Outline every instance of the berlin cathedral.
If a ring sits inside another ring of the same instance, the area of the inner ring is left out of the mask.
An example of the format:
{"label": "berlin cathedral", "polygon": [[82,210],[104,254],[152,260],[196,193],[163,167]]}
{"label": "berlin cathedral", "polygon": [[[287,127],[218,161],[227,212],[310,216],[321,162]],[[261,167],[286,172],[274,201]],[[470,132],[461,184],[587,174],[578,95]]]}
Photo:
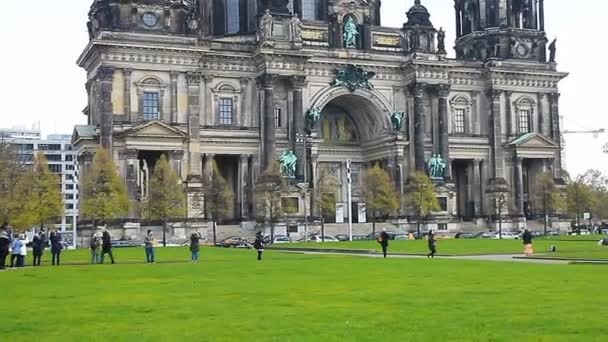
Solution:
{"label": "berlin cathedral", "polygon": [[[362,194],[363,170],[377,164],[389,173],[401,198],[401,209],[395,215],[404,220],[410,215],[403,199],[410,178],[416,171],[428,172],[428,161],[438,157],[445,165],[435,186],[440,208],[431,219],[438,229],[457,229],[465,222],[480,224],[495,216],[498,197],[509,198],[508,215],[518,225],[541,211],[534,203],[538,175],[547,171],[562,185],[560,124],[558,83],[568,74],[557,71],[555,42],[548,41],[545,31],[544,0],[455,0],[455,58],[448,57],[444,31],[433,24],[431,15],[421,0],[413,0],[400,28],[381,26],[380,0],[93,0],[87,24],[90,40],[77,62],[87,73],[88,104],[84,111],[89,123],[75,127],[73,142],[78,151],[81,174],[85,174],[98,147],[110,149],[133,203],[147,200],[150,175],[158,158],[164,154],[180,176],[188,197],[188,217],[202,219],[203,181],[215,163],[235,194],[229,219],[240,222],[256,222],[256,185],[261,172],[288,152],[298,158],[286,197],[298,206],[292,220],[299,222],[306,214],[313,215],[320,174],[326,174],[337,187],[335,223],[347,222],[349,213],[356,224],[369,220]],[[352,187],[352,202],[347,201],[347,160]]]}

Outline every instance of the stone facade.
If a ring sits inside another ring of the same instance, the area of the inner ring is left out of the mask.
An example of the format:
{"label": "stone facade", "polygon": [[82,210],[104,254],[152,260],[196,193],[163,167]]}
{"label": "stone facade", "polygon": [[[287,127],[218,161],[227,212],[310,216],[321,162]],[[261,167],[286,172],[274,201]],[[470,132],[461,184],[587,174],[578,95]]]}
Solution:
{"label": "stone facade", "polygon": [[[456,0],[457,30],[456,59],[446,58],[444,31],[435,29],[426,8],[416,0],[402,29],[380,26],[380,0],[212,1],[191,1],[95,0],[89,15],[90,42],[77,62],[87,71],[88,126],[75,130],[90,133],[74,136],[74,143],[81,155],[101,146],[111,149],[134,202],[146,199],[147,181],[156,159],[164,152],[188,189],[189,217],[203,216],[201,182],[215,160],[236,195],[232,218],[247,221],[255,219],[255,183],[261,171],[286,150],[294,150],[300,159],[292,196],[300,196],[298,218],[315,198],[315,179],[326,169],[338,186],[336,221],[346,220],[346,159],[352,160],[354,222],[365,220],[360,177],[366,167],[378,163],[388,171],[402,194],[411,173],[424,170],[426,162],[434,153],[446,159],[445,183],[437,186],[443,209],[434,220],[448,224],[465,220],[480,220],[496,214],[494,204],[499,196],[507,196],[510,204],[504,211],[519,218],[536,212],[532,204],[536,174],[549,170],[558,181],[561,177],[558,81],[568,75],[556,70],[554,49],[547,58],[543,1],[485,0]],[[338,69],[352,64],[371,77],[369,86],[348,87],[336,80]],[[321,119],[313,129],[305,146],[298,138],[306,131],[305,112],[314,108],[322,109]],[[394,130],[391,123],[392,112],[406,112],[402,129]],[[345,40],[348,21],[356,23],[356,31],[349,42]],[[86,157],[82,157],[82,172],[86,172]]]}

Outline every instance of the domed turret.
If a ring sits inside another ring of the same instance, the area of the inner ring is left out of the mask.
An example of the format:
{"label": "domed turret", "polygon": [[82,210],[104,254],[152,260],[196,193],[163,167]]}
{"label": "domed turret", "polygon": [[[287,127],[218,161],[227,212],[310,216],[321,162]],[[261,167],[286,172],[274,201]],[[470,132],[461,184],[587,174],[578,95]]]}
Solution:
{"label": "domed turret", "polygon": [[408,22],[404,25],[409,26],[414,26],[416,25],[421,26],[434,27],[430,20],[430,15],[426,7],[422,5],[420,0],[416,0],[414,6],[410,8],[410,9],[407,13]]}
{"label": "domed turret", "polygon": [[430,14],[425,6],[421,5],[421,0],[416,0],[414,6],[410,8],[407,14],[408,21],[403,26],[402,30],[405,43],[405,50],[409,53],[414,52],[435,53],[435,39],[436,31],[430,20]]}

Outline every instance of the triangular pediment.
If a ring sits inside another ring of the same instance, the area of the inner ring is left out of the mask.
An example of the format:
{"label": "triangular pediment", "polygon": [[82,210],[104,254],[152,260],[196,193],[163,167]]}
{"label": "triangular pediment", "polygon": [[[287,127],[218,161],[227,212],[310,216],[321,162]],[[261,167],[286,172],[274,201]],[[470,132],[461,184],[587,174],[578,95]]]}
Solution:
{"label": "triangular pediment", "polygon": [[167,138],[179,138],[181,139],[186,137],[186,133],[176,128],[159,121],[150,121],[127,130],[122,134],[131,137],[144,137]]}
{"label": "triangular pediment", "polygon": [[518,148],[558,148],[558,146],[551,140],[541,134],[537,132],[529,133],[520,136],[509,143],[512,146]]}
{"label": "triangular pediment", "polygon": [[73,131],[71,143],[74,144],[80,140],[83,139],[94,139],[96,138],[98,134],[95,126],[85,125],[76,125]]}

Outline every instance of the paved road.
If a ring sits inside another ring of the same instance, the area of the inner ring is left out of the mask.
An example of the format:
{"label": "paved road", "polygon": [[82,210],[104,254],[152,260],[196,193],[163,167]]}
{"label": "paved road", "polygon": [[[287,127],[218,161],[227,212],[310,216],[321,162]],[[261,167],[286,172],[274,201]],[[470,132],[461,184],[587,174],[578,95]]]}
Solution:
{"label": "paved road", "polygon": [[[473,260],[503,262],[529,263],[540,264],[568,264],[570,261],[562,260],[548,260],[529,258],[513,258],[516,257],[522,257],[522,254],[507,254],[503,255],[487,255],[465,256],[437,256],[436,259]],[[288,251],[282,250],[282,252],[293,253],[313,254],[330,255],[345,255],[377,258],[381,258],[382,254],[369,254],[347,253],[325,252],[318,252]],[[411,255],[389,255],[389,258],[420,259],[427,259],[427,256]]]}

